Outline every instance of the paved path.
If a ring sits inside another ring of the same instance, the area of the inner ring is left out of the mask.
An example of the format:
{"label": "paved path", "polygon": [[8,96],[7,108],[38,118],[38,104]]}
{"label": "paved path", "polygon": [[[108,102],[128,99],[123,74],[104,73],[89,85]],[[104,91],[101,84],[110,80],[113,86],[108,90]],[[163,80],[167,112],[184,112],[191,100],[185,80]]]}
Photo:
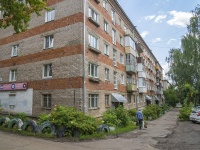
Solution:
{"label": "paved path", "polygon": [[172,128],[176,125],[177,119],[178,109],[174,109],[168,112],[160,118],[154,121],[149,121],[148,123],[148,127],[147,129],[139,130],[135,130],[131,132],[121,135],[118,138],[102,140],[98,140],[87,142],[55,142],[53,141],[24,136],[2,132],[0,130],[0,150],[157,150],[157,149],[153,147],[156,145],[157,141],[152,138],[157,137],[164,137],[171,133],[172,132]]}

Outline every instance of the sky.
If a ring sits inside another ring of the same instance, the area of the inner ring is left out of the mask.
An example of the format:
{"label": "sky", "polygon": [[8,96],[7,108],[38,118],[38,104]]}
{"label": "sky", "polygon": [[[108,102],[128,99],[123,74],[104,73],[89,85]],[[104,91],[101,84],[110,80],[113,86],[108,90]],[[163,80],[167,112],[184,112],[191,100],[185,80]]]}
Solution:
{"label": "sky", "polygon": [[138,31],[143,38],[146,43],[157,59],[164,70],[164,76],[168,69],[168,65],[165,60],[169,55],[170,49],[175,48],[181,48],[181,39],[187,32],[187,25],[189,24],[189,20],[192,15],[190,11],[194,10],[198,3],[200,5],[200,0],[118,0],[119,4],[120,4],[124,11]]}

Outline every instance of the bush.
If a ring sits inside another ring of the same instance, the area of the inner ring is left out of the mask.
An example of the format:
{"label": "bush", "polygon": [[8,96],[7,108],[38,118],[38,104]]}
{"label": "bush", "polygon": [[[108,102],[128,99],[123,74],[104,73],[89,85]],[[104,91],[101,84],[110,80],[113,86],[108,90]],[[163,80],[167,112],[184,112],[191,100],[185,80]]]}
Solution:
{"label": "bush", "polygon": [[91,134],[96,132],[97,130],[98,123],[97,119],[94,118],[86,115],[82,112],[77,110],[74,108],[62,106],[57,106],[50,114],[45,117],[44,115],[40,117],[40,120],[45,120],[49,119],[50,122],[54,124],[58,127],[63,126],[63,125],[72,130],[79,130],[77,131],[81,134]]}
{"label": "bush", "polygon": [[189,120],[190,112],[191,114],[193,104],[191,102],[189,106],[185,105],[183,105],[185,106],[179,109],[180,114],[178,116],[181,121],[188,121]]}
{"label": "bush", "polygon": [[111,126],[120,127],[125,127],[129,124],[129,120],[128,111],[121,106],[119,107],[114,109],[110,109],[103,113],[103,120],[105,124],[107,124]]}
{"label": "bush", "polygon": [[147,119],[148,119],[150,116],[153,120],[158,118],[161,114],[162,110],[158,105],[152,104],[150,105],[148,105],[143,111],[144,118]]}
{"label": "bush", "polygon": [[129,109],[131,110],[127,110],[128,116],[130,121],[132,122],[136,122],[137,118],[136,120],[136,116],[137,110],[135,109]]}

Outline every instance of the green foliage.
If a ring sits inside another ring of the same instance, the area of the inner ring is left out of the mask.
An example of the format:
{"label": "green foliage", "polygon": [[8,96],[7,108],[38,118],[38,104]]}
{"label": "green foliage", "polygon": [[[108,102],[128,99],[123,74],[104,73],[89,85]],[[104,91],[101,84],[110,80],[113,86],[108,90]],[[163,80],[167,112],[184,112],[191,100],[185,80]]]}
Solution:
{"label": "green foliage", "polygon": [[160,106],[161,109],[163,114],[166,113],[164,112],[169,110],[169,106],[165,104],[164,104]]}
{"label": "green foliage", "polygon": [[40,11],[44,9],[48,9],[46,7],[46,1],[48,0],[25,0],[25,2],[21,2],[21,3],[17,0],[1,0],[0,3],[0,11],[4,12],[3,13],[3,19],[0,20],[0,28],[6,28],[10,26],[13,26],[16,33],[22,32],[26,30],[28,27],[28,23],[30,20],[32,12],[33,13],[37,13],[35,14],[40,15]]}
{"label": "green foliage", "polygon": [[78,130],[81,134],[91,134],[96,132],[98,124],[98,122],[95,118],[85,115],[83,112],[79,111],[78,111],[74,108],[62,106],[57,106],[50,114],[45,116],[45,115],[40,116],[39,119],[41,121],[48,120],[52,123],[53,123],[58,127],[62,126],[63,125],[67,127],[67,128],[74,129]]}
{"label": "green foliage", "polygon": [[43,122],[51,120],[50,119],[50,114],[41,114],[38,118],[38,124],[42,124]]}
{"label": "green foliage", "polygon": [[170,87],[168,89],[164,91],[165,100],[167,104],[173,107],[177,106],[176,105],[179,101],[177,94],[178,93],[176,89],[172,86],[168,86]]}
{"label": "green foliage", "polygon": [[127,110],[127,113],[130,121],[132,122],[136,122],[137,118],[136,120],[136,116],[137,110],[135,109],[129,109],[131,110]]}
{"label": "green foliage", "polygon": [[22,113],[18,113],[14,115],[16,117],[14,118],[19,118],[23,121],[29,120],[28,119],[28,118],[24,112]]}
{"label": "green foliage", "polygon": [[191,102],[188,106],[187,104],[183,106],[183,107],[179,109],[180,114],[178,116],[181,121],[188,121],[189,120],[190,112],[191,114],[193,104]]}
{"label": "green foliage", "polygon": [[162,110],[158,105],[152,104],[150,105],[148,105],[144,110],[143,108],[143,112],[142,110],[145,119],[148,119],[150,116],[153,120],[159,118],[162,112]]}
{"label": "green foliage", "polygon": [[129,123],[129,119],[128,115],[127,110],[120,106],[121,107],[118,107],[114,109],[110,109],[103,113],[103,121],[107,124],[111,126],[120,127],[124,127],[128,125]]}

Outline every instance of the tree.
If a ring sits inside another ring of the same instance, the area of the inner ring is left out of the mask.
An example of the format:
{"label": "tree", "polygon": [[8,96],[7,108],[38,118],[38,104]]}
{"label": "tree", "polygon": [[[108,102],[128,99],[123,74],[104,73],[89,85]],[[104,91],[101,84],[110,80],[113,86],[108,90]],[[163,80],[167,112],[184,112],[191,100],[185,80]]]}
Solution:
{"label": "tree", "polygon": [[177,90],[173,87],[175,86],[169,86],[169,88],[168,89],[164,91],[165,100],[166,104],[170,105],[171,106],[175,107],[176,105],[179,101],[178,95],[177,94]]}
{"label": "tree", "polygon": [[28,29],[28,22],[30,21],[32,12],[33,13],[36,13],[39,17],[41,9],[42,10],[47,9],[46,6],[46,1],[48,0],[0,0],[0,28],[6,28],[10,26],[13,26],[16,33],[22,32]]}
{"label": "tree", "polygon": [[169,55],[166,59],[170,66],[170,69],[167,76],[171,77],[177,87],[178,86],[182,90],[184,86],[186,82],[187,83],[193,87],[194,87],[195,91],[200,91],[200,40],[200,5],[197,5],[194,11],[192,11],[193,15],[190,19],[190,23],[187,28],[188,28],[188,33],[184,36],[183,37],[181,41],[181,48],[179,49],[172,49],[169,51]]}

